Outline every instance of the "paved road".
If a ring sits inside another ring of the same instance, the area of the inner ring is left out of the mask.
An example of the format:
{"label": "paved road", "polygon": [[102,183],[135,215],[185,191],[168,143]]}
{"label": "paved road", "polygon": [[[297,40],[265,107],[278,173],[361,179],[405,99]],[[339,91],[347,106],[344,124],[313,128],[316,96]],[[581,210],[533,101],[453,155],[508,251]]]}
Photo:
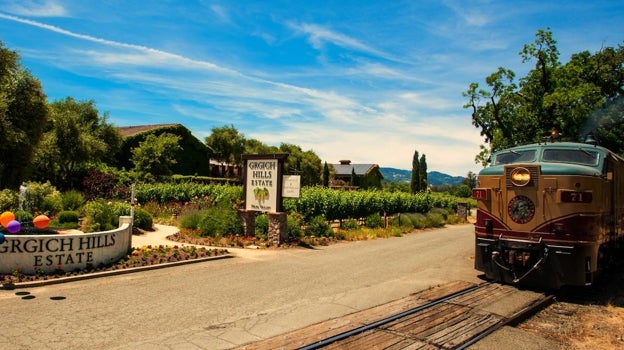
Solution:
{"label": "paved road", "polygon": [[455,280],[479,282],[478,273],[473,270],[473,225],[459,225],[443,229],[426,231],[395,238],[337,244],[316,249],[256,250],[232,258],[144,272],[28,289],[29,295],[17,295],[15,291],[0,290],[0,349],[228,349],[394,300],[431,286]]}

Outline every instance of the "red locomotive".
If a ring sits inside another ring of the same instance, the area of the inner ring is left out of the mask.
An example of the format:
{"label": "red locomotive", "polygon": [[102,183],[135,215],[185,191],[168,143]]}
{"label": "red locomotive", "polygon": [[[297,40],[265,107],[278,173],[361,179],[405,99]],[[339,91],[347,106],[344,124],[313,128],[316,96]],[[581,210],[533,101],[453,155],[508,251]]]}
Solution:
{"label": "red locomotive", "polygon": [[492,154],[491,164],[478,174],[478,187],[473,190],[473,196],[477,201],[477,217],[475,225],[475,269],[484,272],[486,278],[509,283],[548,288],[558,288],[565,285],[591,285],[600,271],[614,258],[624,238],[624,159],[608,149],[592,144],[567,142],[555,143],[551,142],[514,147]]}

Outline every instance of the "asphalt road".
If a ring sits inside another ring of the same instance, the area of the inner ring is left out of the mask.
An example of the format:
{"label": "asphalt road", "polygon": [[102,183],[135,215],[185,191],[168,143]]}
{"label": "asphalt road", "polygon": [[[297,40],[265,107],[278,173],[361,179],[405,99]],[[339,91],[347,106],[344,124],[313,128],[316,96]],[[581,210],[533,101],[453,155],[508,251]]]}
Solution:
{"label": "asphalt road", "polygon": [[395,300],[431,286],[457,280],[480,282],[479,273],[473,269],[473,225],[467,224],[409,234],[402,237],[359,242],[341,243],[315,249],[253,250],[237,257],[150,271],[27,289],[26,294],[18,295],[19,290],[0,290],[0,349],[227,349],[294,330],[305,326]]}

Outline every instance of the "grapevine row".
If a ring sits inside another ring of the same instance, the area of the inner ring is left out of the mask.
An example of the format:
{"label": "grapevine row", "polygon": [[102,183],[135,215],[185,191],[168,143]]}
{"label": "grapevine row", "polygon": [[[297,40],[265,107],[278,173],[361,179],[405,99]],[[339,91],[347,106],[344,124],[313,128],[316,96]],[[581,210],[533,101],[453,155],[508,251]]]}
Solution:
{"label": "grapevine row", "polygon": [[[458,198],[444,193],[423,193],[413,194],[402,192],[372,191],[352,191],[336,190],[319,187],[303,187],[299,198],[285,198],[283,204],[284,212],[298,212],[307,220],[317,216],[322,216],[329,220],[340,220],[352,218],[363,218],[375,213],[380,214],[392,215],[398,213],[426,213],[434,208],[441,208],[453,210],[457,208]],[[165,203],[173,201],[180,202],[188,201],[197,197],[209,196],[217,203],[226,201],[232,203],[243,201],[243,191],[242,186],[214,184],[188,183],[174,184],[154,184],[136,185],[136,197],[140,204],[150,201]]]}

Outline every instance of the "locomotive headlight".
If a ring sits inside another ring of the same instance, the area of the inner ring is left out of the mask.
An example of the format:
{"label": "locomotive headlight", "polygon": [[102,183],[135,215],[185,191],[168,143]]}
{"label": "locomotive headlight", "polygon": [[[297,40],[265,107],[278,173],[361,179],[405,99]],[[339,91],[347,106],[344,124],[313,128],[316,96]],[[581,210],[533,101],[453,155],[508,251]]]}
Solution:
{"label": "locomotive headlight", "polygon": [[521,187],[527,185],[531,180],[531,175],[528,169],[521,167],[519,167],[512,170],[510,175],[511,181],[515,186],[517,186]]}

